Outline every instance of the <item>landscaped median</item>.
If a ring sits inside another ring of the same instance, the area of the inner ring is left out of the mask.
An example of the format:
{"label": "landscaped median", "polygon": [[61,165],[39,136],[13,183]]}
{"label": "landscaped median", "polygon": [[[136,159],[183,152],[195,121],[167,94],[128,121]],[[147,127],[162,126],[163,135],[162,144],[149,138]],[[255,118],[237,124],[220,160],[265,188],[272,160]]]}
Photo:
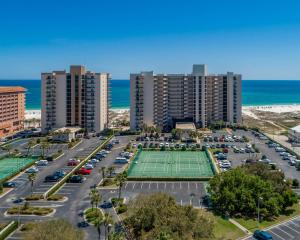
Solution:
{"label": "landscaped median", "polygon": [[11,233],[17,229],[18,225],[17,221],[13,221],[8,224],[2,229],[1,228],[0,235],[0,240],[5,240]]}
{"label": "landscaped median", "polygon": [[58,182],[46,192],[43,196],[46,199],[56,192],[57,192],[58,188],[59,190],[61,186],[66,183],[66,182],[69,178],[70,177],[85,164],[86,164],[87,161],[104,146],[113,138],[113,135],[112,135],[109,137],[98,147],[88,156],[83,160],[67,174]]}
{"label": "landscaped median", "polygon": [[99,208],[93,207],[95,208],[90,208],[84,211],[84,217],[88,223],[95,225],[99,218],[103,219],[104,215],[101,209]]}
{"label": "landscaped median", "polygon": [[12,207],[10,208],[6,211],[6,215],[30,215],[45,216],[55,212],[54,208],[46,207],[30,206],[28,202],[27,202],[22,206]]}

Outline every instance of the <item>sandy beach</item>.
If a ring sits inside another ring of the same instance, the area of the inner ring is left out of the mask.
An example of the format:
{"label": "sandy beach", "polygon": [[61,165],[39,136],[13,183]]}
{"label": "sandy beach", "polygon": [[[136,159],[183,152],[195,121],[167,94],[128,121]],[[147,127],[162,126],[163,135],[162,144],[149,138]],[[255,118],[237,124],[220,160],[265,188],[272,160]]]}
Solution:
{"label": "sandy beach", "polygon": [[[41,119],[41,110],[37,110],[39,109],[35,110],[25,110],[25,118],[26,120],[35,119]],[[123,114],[129,114],[129,108],[125,108],[121,109],[112,109],[110,110],[118,115]]]}

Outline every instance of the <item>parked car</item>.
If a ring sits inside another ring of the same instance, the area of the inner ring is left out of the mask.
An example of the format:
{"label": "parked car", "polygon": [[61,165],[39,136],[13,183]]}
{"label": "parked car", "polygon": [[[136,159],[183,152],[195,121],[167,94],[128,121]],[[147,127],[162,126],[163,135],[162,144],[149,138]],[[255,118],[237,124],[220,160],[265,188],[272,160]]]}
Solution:
{"label": "parked car", "polygon": [[48,161],[46,160],[40,160],[35,163],[37,166],[47,166],[48,165]]}
{"label": "parked car", "polygon": [[67,166],[77,166],[80,162],[81,161],[77,160],[72,159],[68,161]]}
{"label": "parked car", "polygon": [[28,169],[27,168],[26,173],[38,173],[39,171],[39,169],[35,167],[32,167]]}
{"label": "parked car", "polygon": [[90,226],[90,224],[86,221],[82,221],[77,224],[78,228],[84,228]]}
{"label": "parked car", "polygon": [[81,175],[75,175],[71,176],[68,180],[68,182],[73,183],[82,183],[84,179]]}
{"label": "parked car", "polygon": [[45,177],[44,182],[58,182],[60,180],[59,176],[55,175],[49,175]]}
{"label": "parked car", "polygon": [[113,207],[112,203],[110,202],[105,201],[99,206],[104,209],[111,208]]}
{"label": "parked car", "polygon": [[19,204],[17,203],[22,203],[26,200],[23,198],[16,198],[18,199],[14,199],[13,202],[14,203]]}
{"label": "parked car", "polygon": [[272,240],[273,238],[268,232],[259,230],[256,230],[253,235],[254,238],[260,240]]}
{"label": "parked car", "polygon": [[81,175],[90,175],[91,174],[91,170],[84,168],[82,168],[78,170],[77,169],[76,174]]}
{"label": "parked car", "polygon": [[16,183],[14,182],[5,182],[4,184],[3,182],[3,187],[6,188],[15,188],[16,187]]}
{"label": "parked car", "polygon": [[91,170],[95,167],[93,165],[88,163],[89,164],[87,164],[83,167],[88,170]]}
{"label": "parked car", "polygon": [[63,178],[66,174],[66,172],[62,170],[57,170],[59,171],[55,171],[53,175],[60,177],[59,178],[59,179]]}

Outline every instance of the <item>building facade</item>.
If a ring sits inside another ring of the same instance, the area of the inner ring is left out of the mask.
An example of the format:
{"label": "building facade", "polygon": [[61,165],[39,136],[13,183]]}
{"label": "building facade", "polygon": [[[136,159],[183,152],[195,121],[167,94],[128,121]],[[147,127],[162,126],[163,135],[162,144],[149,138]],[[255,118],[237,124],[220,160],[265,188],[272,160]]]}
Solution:
{"label": "building facade", "polygon": [[110,75],[107,73],[97,73],[86,71],[85,66],[71,66],[69,74],[65,71],[54,71],[50,73],[42,73],[42,128],[43,132],[50,131],[64,127],[80,127],[84,129],[88,132],[99,132],[106,128],[108,124],[109,116],[110,89],[109,88]]}
{"label": "building facade", "polygon": [[14,133],[15,132],[20,131],[24,129],[25,111],[25,93],[26,89],[22,87],[0,87],[0,136],[1,138]]}
{"label": "building facade", "polygon": [[241,123],[241,75],[231,73],[215,75],[208,74],[206,65],[193,65],[193,72],[190,74],[158,74],[156,75],[152,72],[143,72],[136,74],[130,74],[131,101],[130,114],[131,129],[136,130],[141,129],[143,125],[159,127],[163,130],[167,130],[173,128],[177,122],[193,122],[199,127],[206,127],[218,121],[222,121],[229,124],[237,124]]}

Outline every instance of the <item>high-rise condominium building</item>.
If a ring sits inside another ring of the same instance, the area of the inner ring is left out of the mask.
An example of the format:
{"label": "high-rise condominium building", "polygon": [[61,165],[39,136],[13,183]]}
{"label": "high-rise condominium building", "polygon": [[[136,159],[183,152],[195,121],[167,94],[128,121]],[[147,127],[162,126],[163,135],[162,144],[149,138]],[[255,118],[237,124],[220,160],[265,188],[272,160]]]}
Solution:
{"label": "high-rise condominium building", "polygon": [[192,74],[160,74],[154,75],[153,72],[142,72],[138,74],[130,74],[131,99],[130,118],[131,129],[140,130],[144,125],[151,126],[155,126],[165,130],[173,128],[176,122],[193,122],[199,127],[206,127],[211,124],[218,121],[223,121],[230,124],[236,124],[241,123],[241,75],[231,73],[215,75],[208,74],[206,65],[193,65],[193,70]]}
{"label": "high-rise condominium building", "polygon": [[42,73],[42,129],[44,132],[54,130],[63,127],[74,126],[83,128],[88,132],[99,132],[106,128],[108,124],[109,98],[109,87],[110,75],[106,73],[97,73],[86,71],[84,66],[70,66],[70,73],[63,71],[54,71],[50,73]]}
{"label": "high-rise condominium building", "polygon": [[0,87],[0,137],[4,137],[13,133],[17,131],[23,130],[24,126],[25,112],[25,91],[27,90],[22,87]]}

